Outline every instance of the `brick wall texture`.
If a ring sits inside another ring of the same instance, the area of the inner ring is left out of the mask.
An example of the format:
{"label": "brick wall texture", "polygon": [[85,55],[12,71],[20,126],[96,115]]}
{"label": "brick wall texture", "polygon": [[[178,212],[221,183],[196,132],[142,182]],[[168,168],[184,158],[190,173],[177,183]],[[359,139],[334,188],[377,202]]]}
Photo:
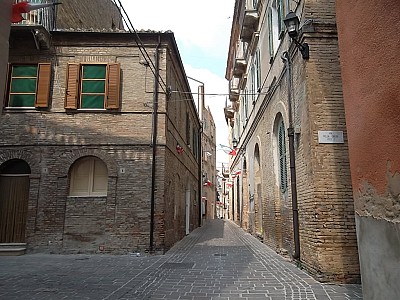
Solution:
{"label": "brick wall texture", "polygon": [[[15,37],[9,59],[9,63],[29,63],[52,62],[52,76],[49,108],[40,110],[30,109],[22,110],[4,109],[0,122],[2,134],[0,140],[0,165],[12,159],[21,159],[28,163],[31,169],[28,210],[26,222],[26,241],[30,251],[53,253],[123,253],[149,250],[151,192],[152,188],[152,124],[154,76],[139,51],[132,35],[123,33],[65,32],[53,32],[52,47],[48,50],[37,50],[29,46],[30,42]],[[162,80],[158,97],[158,125],[154,182],[155,213],[154,218],[154,250],[162,253],[185,235],[187,217],[191,231],[198,226],[198,164],[193,150],[183,143],[187,126],[199,130],[199,124],[193,101],[182,101],[188,98],[187,94],[172,93],[169,97],[165,92],[165,84],[175,91],[188,92],[189,88],[172,33],[139,33],[147,48],[150,58],[154,61],[155,50],[160,36],[160,73]],[[64,106],[67,64],[84,62],[121,63],[121,92],[120,109],[113,111],[65,111]],[[108,170],[108,191],[105,197],[69,197],[71,167],[79,158],[95,155],[105,163]],[[179,155],[176,150],[177,143],[184,145],[185,152]],[[190,215],[185,213],[188,205]],[[189,114],[189,125],[185,122]]]}
{"label": "brick wall texture", "polygon": [[[245,158],[249,176],[242,178],[238,192],[234,188],[235,207],[237,197],[242,197],[241,202],[243,213],[249,215],[243,217],[244,224],[254,235],[261,235],[264,242],[279,252],[291,256],[294,252],[291,185],[289,161],[289,143],[286,135],[286,156],[288,179],[288,191],[282,194],[279,182],[279,165],[277,143],[277,122],[281,117],[287,130],[289,122],[288,113],[288,86],[287,71],[280,57],[284,51],[289,51],[293,64],[293,127],[297,128],[295,136],[295,155],[300,236],[300,259],[297,263],[321,281],[354,282],[360,281],[354,210],[349,164],[348,149],[336,28],[335,23],[335,0],[305,1],[302,19],[313,19],[312,26],[304,26],[302,38],[310,45],[310,60],[304,60],[286,34],[283,38],[274,59],[270,61],[266,35],[260,34],[259,46],[262,64],[261,71],[261,80],[264,84],[251,110],[251,114],[241,133],[239,146],[242,150],[232,163],[232,169],[240,168]],[[344,131],[344,143],[336,144],[323,144],[318,142],[318,131]],[[254,204],[255,210],[249,209]],[[266,31],[259,27],[260,32]]]}

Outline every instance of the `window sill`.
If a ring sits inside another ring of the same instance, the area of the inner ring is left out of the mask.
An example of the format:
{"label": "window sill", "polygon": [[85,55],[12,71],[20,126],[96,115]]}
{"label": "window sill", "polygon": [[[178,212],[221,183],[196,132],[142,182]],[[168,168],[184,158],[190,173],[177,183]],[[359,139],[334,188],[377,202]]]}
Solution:
{"label": "window sill", "polygon": [[83,195],[79,196],[67,196],[67,198],[105,198],[108,196],[106,195]]}
{"label": "window sill", "polygon": [[35,107],[5,107],[3,112],[12,113],[22,113],[26,112],[33,113],[38,113],[43,112]]}

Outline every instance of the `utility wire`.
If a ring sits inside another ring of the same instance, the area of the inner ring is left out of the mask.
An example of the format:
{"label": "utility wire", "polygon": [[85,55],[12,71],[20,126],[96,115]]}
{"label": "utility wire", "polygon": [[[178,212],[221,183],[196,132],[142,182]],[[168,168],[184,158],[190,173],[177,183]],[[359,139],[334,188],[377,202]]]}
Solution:
{"label": "utility wire", "polygon": [[[120,15],[128,29],[130,33],[134,33],[136,37],[135,41],[137,45],[139,50],[148,64],[151,65],[150,69],[154,76],[158,76],[156,74],[156,68],[145,47],[143,43],[133,25],[120,0],[112,0],[115,5],[119,8]],[[160,80],[163,85],[163,87],[160,83],[160,86],[163,91],[163,92],[167,94],[167,85],[161,76],[162,75],[158,75],[159,80]]]}

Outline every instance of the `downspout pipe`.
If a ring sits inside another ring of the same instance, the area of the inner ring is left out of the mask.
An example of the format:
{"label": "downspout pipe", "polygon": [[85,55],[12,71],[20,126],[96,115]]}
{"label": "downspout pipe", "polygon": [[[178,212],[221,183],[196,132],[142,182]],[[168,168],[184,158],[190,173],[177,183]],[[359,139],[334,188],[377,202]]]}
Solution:
{"label": "downspout pipe", "polygon": [[158,44],[156,48],[155,55],[155,71],[154,78],[153,101],[152,124],[152,140],[151,144],[152,150],[152,170],[151,191],[150,224],[150,228],[149,247],[150,253],[154,253],[154,230],[155,208],[155,201],[156,179],[156,164],[157,144],[158,122],[158,113],[159,79],[159,51],[161,43],[161,38],[162,37],[158,36]]}
{"label": "downspout pipe", "polygon": [[200,124],[198,138],[198,183],[199,197],[198,202],[199,200],[198,223],[198,227],[202,227],[202,189],[203,185],[202,180],[202,137],[203,129],[202,124]]}
{"label": "downspout pipe", "polygon": [[286,50],[282,55],[282,59],[285,64],[287,72],[288,100],[288,115],[289,125],[287,131],[288,131],[289,149],[290,167],[291,189],[292,205],[293,225],[294,243],[295,249],[293,254],[293,258],[299,260],[300,258],[300,248],[299,225],[298,207],[297,192],[297,182],[296,175],[295,158],[294,139],[293,116],[292,108],[293,102],[293,90],[292,63],[290,55]]}

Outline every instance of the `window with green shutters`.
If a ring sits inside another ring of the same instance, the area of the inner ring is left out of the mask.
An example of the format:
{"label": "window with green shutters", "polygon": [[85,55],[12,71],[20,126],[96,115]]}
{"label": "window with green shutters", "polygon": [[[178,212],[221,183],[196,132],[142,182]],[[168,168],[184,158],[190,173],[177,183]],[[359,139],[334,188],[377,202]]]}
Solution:
{"label": "window with green shutters", "polygon": [[51,67],[51,63],[41,63],[39,64],[10,64],[9,67],[6,100],[5,106],[9,108],[29,108],[48,107],[50,87]]}
{"label": "window with green shutters", "polygon": [[270,58],[270,60],[273,59],[274,55],[274,44],[273,39],[274,41],[273,30],[273,21],[272,10],[269,6],[267,15],[268,27],[268,46]]}
{"label": "window with green shutters", "polygon": [[287,172],[286,151],[285,130],[285,129],[283,121],[282,119],[279,123],[278,130],[278,144],[279,166],[279,174],[280,186],[282,193],[286,192],[288,187]]}
{"label": "window with green shutters", "polygon": [[92,63],[88,64],[70,63],[67,68],[67,81],[65,103],[65,109],[119,109],[120,89],[120,65],[117,63]]}

